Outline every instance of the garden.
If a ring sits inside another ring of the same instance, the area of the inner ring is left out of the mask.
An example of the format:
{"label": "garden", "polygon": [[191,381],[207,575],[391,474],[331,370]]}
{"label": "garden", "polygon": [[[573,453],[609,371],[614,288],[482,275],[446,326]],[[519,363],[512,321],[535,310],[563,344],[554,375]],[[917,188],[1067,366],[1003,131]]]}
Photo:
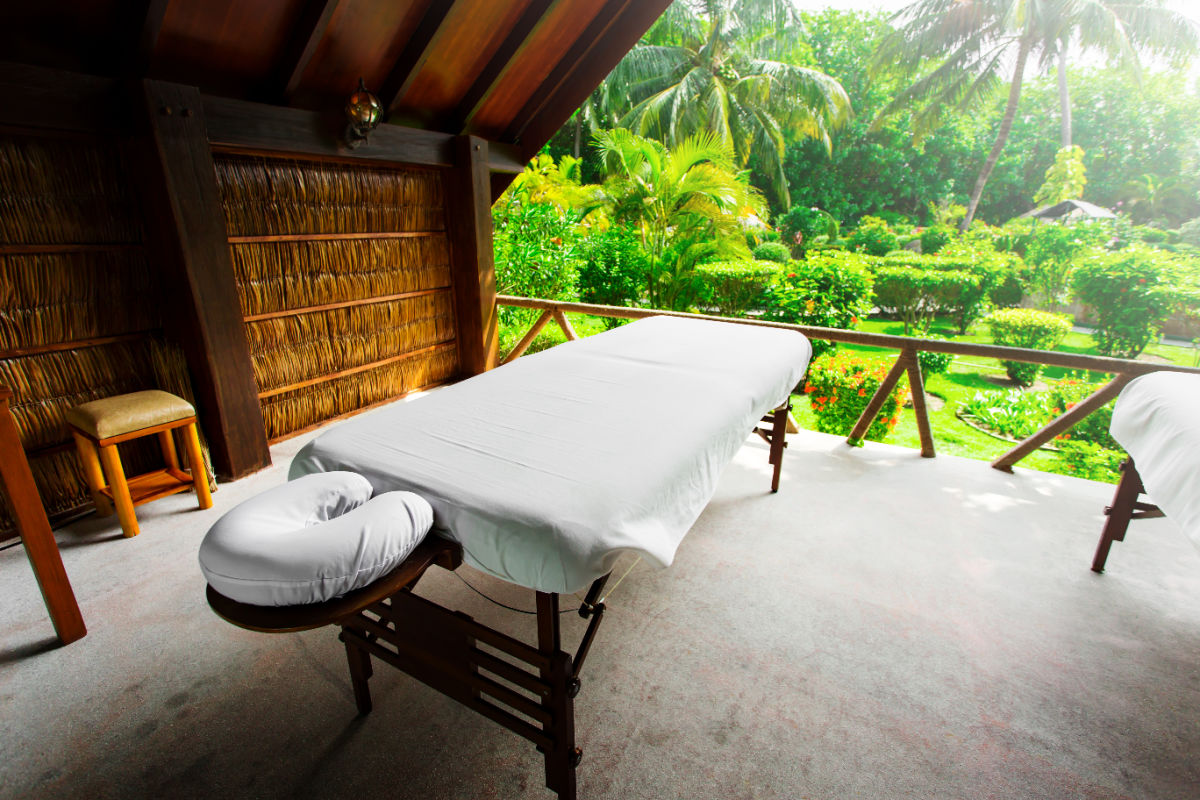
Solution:
{"label": "garden", "polygon": [[[1142,75],[1140,85],[1110,70],[1078,75],[1073,136],[1090,145],[1045,146],[1046,140],[1067,139],[1053,81],[1031,77],[1020,117],[1009,92],[978,97],[979,112],[954,114],[911,90],[922,83],[900,57],[908,32],[880,16],[839,12],[788,14],[779,4],[709,3],[702,10],[678,1],[493,207],[497,287],[502,294],[623,306],[669,309],[897,335],[1118,357],[1191,367],[1200,364],[1200,156],[1185,120],[1200,115],[1200,88],[1176,71]],[[940,353],[919,353],[930,421],[938,452],[991,460],[1097,390],[1110,376]],[[814,360],[793,401],[800,426],[845,437],[896,358],[896,351],[814,339]],[[1023,461],[1025,467],[1114,482],[1124,455],[1107,433],[1111,403]],[[919,448],[912,400],[903,381],[872,423],[866,439]],[[501,307],[501,351],[510,350],[535,320],[535,310]],[[1023,213],[1082,197],[1113,208],[1044,221]],[[580,336],[621,324],[617,319],[570,316]],[[551,325],[533,342],[535,351],[564,339]],[[1006,136],[1024,150],[1020,164],[1003,158]],[[1151,129],[1158,134],[1124,147],[1115,139]],[[717,101],[729,112],[719,119],[695,113]],[[1149,164],[1174,170],[1168,179],[1146,170]],[[987,143],[992,146],[981,168],[975,158]]]}

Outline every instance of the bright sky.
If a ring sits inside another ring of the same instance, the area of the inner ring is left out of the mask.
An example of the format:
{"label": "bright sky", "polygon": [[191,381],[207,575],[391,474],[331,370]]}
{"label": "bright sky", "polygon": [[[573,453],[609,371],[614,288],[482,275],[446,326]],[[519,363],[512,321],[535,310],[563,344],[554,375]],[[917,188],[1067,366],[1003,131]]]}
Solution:
{"label": "bright sky", "polygon": [[[794,4],[799,8],[806,10],[818,10],[829,7],[841,9],[894,12],[910,4],[913,0],[793,0]],[[1167,5],[1184,14],[1200,22],[1200,0],[1169,0]]]}

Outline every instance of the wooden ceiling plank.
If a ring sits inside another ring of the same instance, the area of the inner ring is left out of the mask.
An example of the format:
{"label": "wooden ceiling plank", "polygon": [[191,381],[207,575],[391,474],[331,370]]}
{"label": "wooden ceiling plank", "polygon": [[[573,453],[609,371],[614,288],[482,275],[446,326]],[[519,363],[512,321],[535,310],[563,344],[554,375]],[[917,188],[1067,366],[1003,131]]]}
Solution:
{"label": "wooden ceiling plank", "polygon": [[665,10],[670,4],[670,0],[625,0],[607,4],[567,52],[546,79],[533,94],[499,139],[519,143],[522,154],[529,159],[558,130]]}
{"label": "wooden ceiling plank", "polygon": [[382,85],[379,95],[385,108],[390,112],[397,102],[407,91],[434,49],[433,45],[442,26],[454,4],[454,0],[446,0],[439,2],[435,0],[427,8],[421,21],[411,36],[407,45]]}
{"label": "wooden ceiling plank", "polygon": [[341,0],[309,0],[302,11],[293,36],[280,62],[275,80],[275,96],[280,97],[286,102],[296,91],[304,73],[311,61],[321,40],[325,33]]}
{"label": "wooden ceiling plank", "polygon": [[170,0],[149,0],[135,6],[131,28],[136,34],[136,39],[127,50],[127,73],[135,75],[144,75],[149,72]]}
{"label": "wooden ceiling plank", "polygon": [[449,121],[450,125],[457,126],[461,133],[467,133],[476,115],[514,60],[547,17],[549,11],[559,0],[532,0],[505,40],[464,95]]}

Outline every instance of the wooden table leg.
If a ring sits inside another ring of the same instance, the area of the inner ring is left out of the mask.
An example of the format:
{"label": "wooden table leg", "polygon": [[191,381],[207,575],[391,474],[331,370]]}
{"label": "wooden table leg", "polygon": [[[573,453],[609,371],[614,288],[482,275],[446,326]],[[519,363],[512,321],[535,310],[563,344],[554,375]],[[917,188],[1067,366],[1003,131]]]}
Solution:
{"label": "wooden table leg", "polygon": [[343,633],[339,636],[345,645],[351,679],[356,705],[360,714],[365,715],[370,713],[373,707],[370,693],[369,680],[373,673],[370,656],[367,652],[354,645]]}
{"label": "wooden table leg", "polygon": [[1112,503],[1105,511],[1107,518],[1094,557],[1091,569],[1098,573],[1102,573],[1113,541],[1123,541],[1129,523],[1133,517],[1139,495],[1144,490],[1141,481],[1132,461],[1128,460],[1122,464],[1123,475],[1116,489]]}
{"label": "wooden table leg", "polygon": [[6,387],[0,387],[0,480],[9,499],[17,527],[58,637],[64,645],[84,637],[87,631],[31,472],[8,403],[13,394]]}

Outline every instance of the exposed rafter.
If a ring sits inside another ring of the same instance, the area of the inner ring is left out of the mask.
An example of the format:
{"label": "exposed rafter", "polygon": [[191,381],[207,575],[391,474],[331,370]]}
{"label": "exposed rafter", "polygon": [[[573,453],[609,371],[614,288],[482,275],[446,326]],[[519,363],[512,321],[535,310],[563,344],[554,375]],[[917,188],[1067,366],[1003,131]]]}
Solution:
{"label": "exposed rafter", "polygon": [[432,0],[421,21],[409,39],[408,43],[382,85],[379,95],[385,108],[390,112],[397,102],[407,91],[432,52],[434,43],[450,11],[454,4],[454,0]]}
{"label": "exposed rafter", "polygon": [[524,158],[529,159],[559,129],[669,5],[672,0],[626,0],[606,5],[563,57],[514,118],[507,130],[498,138],[503,141],[518,142]]}
{"label": "exposed rafter", "polygon": [[280,60],[273,83],[269,90],[270,95],[286,101],[294,94],[341,0],[309,0],[302,11],[290,41]]}
{"label": "exposed rafter", "polygon": [[125,68],[128,74],[143,75],[149,71],[168,6],[170,0],[148,0],[134,5],[131,14],[134,23],[130,29],[136,37],[127,47]]}
{"label": "exposed rafter", "polygon": [[506,73],[537,29],[545,20],[551,7],[560,0],[532,0],[507,37],[462,98],[447,127],[456,127],[463,133],[468,133],[475,116],[499,81]]}

